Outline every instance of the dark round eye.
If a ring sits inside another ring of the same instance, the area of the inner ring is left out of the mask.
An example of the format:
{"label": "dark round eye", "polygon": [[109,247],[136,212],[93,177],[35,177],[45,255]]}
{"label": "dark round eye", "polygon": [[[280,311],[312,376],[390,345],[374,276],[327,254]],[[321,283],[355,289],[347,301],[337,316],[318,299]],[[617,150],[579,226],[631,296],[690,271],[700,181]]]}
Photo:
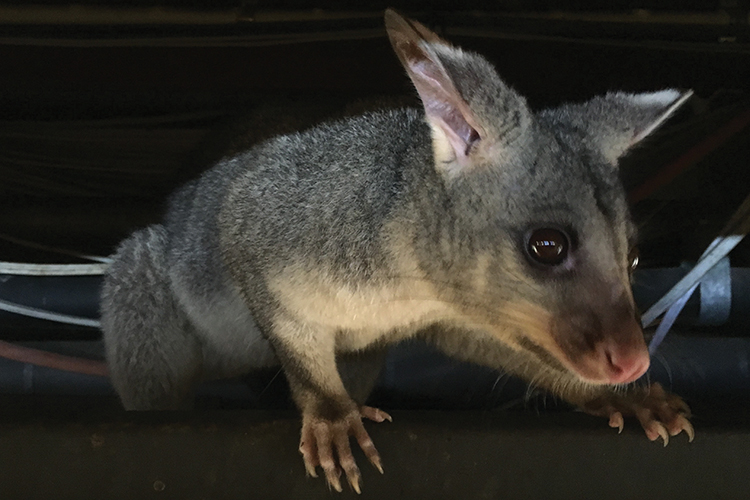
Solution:
{"label": "dark round eye", "polygon": [[629,253],[628,257],[630,273],[631,272],[635,271],[639,263],[639,251],[637,247],[634,247]]}
{"label": "dark round eye", "polygon": [[551,228],[541,228],[533,231],[530,235],[527,244],[527,250],[532,259],[539,263],[546,265],[553,266],[561,264],[565,259],[569,250],[569,239],[565,233],[560,230]]}

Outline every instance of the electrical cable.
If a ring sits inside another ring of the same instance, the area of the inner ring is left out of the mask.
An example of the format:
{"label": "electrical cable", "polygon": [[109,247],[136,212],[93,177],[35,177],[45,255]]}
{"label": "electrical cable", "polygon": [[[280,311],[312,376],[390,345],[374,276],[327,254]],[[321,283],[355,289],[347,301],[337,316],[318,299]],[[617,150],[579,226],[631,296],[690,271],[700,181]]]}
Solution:
{"label": "electrical cable", "polygon": [[0,356],[4,358],[24,363],[60,370],[88,375],[107,377],[108,371],[105,363],[101,361],[63,355],[46,351],[21,346],[0,340]]}

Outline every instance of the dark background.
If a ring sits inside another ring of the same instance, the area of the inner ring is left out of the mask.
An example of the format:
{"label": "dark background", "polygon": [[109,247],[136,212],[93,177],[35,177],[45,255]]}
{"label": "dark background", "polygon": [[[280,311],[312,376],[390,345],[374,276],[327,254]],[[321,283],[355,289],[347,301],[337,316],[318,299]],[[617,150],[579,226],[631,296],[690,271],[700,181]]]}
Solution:
{"label": "dark background", "polygon": [[[646,192],[631,205],[642,235],[640,274],[636,275],[637,294],[643,307],[654,301],[694,262],[747,194],[750,153],[750,33],[747,0],[610,2],[576,1],[353,2],[271,1],[99,1],[0,2],[0,233],[46,245],[106,256],[132,230],[159,220],[167,193],[223,156],[273,135],[380,106],[417,104],[413,91],[384,34],[381,10],[392,6],[430,26],[452,42],[487,56],[505,79],[539,109],[613,90],[640,92],[672,87],[695,90],[697,96],[668,125],[622,162],[623,181],[630,192]],[[694,422],[710,436],[700,452],[672,443],[671,460],[654,454],[651,442],[629,438],[618,448],[604,422],[569,415],[563,404],[497,372],[451,361],[421,345],[405,344],[393,350],[374,398],[387,409],[448,410],[431,416],[405,411],[403,427],[378,434],[391,456],[403,450],[400,468],[414,467],[415,474],[397,474],[378,491],[398,496],[457,491],[493,497],[502,485],[508,497],[527,497],[540,490],[547,497],[574,498],[567,481],[577,478],[576,460],[591,472],[587,491],[628,499],[627,490],[606,490],[603,476],[617,485],[636,484],[641,498],[656,490],[663,496],[736,498],[748,476],[740,450],[745,446],[750,388],[750,312],[749,245],[745,241],[732,253],[731,314],[721,325],[701,323],[697,293],[655,357],[650,376],[686,398],[696,412]],[[296,426],[275,416],[241,425],[222,413],[156,417],[122,416],[107,380],[0,359],[0,401],[7,410],[0,426],[0,456],[22,458],[0,464],[0,483],[17,498],[50,496],[59,487],[74,499],[76,490],[122,498],[155,494],[160,473],[173,476],[168,485],[198,483],[180,497],[225,494],[218,483],[264,488],[282,499],[285,481],[298,481],[303,469],[288,452],[276,469],[263,470],[256,456],[275,456],[277,446],[294,446]],[[97,317],[98,278],[29,278],[0,276],[0,298],[82,316]],[[0,313],[0,340],[101,360],[100,332]],[[201,409],[290,409],[284,379],[272,371],[240,380],[204,385],[198,401]],[[73,258],[0,239],[0,260],[22,262],[81,262]],[[457,478],[448,465],[475,463],[482,453],[498,461],[509,458],[522,479],[513,482],[479,459],[472,482]],[[240,458],[212,476],[186,450],[210,451]],[[34,464],[45,464],[61,471],[35,483]],[[721,479],[690,488],[700,470],[710,470]],[[159,457],[143,463],[125,477],[121,471],[147,452]],[[682,167],[664,183],[653,180],[676,163]],[[501,458],[492,443],[521,437],[520,445],[503,444]],[[118,443],[100,456],[98,436]],[[247,486],[237,464],[255,468]],[[507,457],[524,444],[530,453]],[[232,442],[236,437],[246,444],[239,452]],[[673,470],[675,462],[688,464],[682,472]],[[62,451],[49,456],[49,442]],[[216,428],[223,439],[206,438]],[[96,478],[86,490],[86,474]],[[527,417],[506,416],[517,409]],[[495,418],[508,430],[500,434]]]}

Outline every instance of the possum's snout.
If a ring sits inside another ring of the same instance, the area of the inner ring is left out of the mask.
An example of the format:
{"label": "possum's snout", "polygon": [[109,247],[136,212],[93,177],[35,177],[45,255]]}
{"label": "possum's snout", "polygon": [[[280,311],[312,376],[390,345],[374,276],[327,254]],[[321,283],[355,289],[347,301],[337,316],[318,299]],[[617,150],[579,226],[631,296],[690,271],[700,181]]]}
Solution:
{"label": "possum's snout", "polygon": [[601,366],[606,376],[606,383],[613,384],[621,384],[633,382],[642,376],[647,370],[650,365],[650,358],[644,342],[641,342],[642,346],[620,345],[609,338],[597,345],[595,356],[595,362]]}
{"label": "possum's snout", "polygon": [[628,293],[603,293],[596,298],[587,297],[587,304],[572,304],[570,308],[555,315],[552,319],[551,331],[556,344],[559,346],[563,364],[587,382],[599,384],[622,384],[634,381],[644,374],[650,365],[648,349],[629,294]]}
{"label": "possum's snout", "polygon": [[624,318],[618,314],[620,320],[616,322],[606,313],[602,314],[591,310],[584,312],[579,312],[573,317],[558,317],[553,323],[553,334],[563,356],[561,362],[587,382],[598,384],[622,384],[634,381],[644,374],[650,365],[650,358],[641,329],[634,317]]}

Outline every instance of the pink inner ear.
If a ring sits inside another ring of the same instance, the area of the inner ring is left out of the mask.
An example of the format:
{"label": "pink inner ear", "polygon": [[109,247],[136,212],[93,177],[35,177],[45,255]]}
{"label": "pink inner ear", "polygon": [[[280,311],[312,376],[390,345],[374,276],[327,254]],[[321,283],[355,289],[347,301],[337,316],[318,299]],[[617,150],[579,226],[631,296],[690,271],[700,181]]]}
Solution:
{"label": "pink inner ear", "polygon": [[480,135],[476,128],[470,124],[470,115],[466,104],[456,90],[452,82],[441,66],[427,57],[423,52],[419,51],[423,58],[408,61],[408,68],[424,106],[428,118],[436,121],[446,133],[458,158],[464,158],[468,155],[473,144],[480,140]]}
{"label": "pink inner ear", "polygon": [[478,132],[466,122],[463,116],[457,111],[454,109],[446,116],[442,118],[446,123],[454,132],[462,142],[464,146],[463,156],[468,156],[471,148],[474,143],[478,141],[480,137]]}

